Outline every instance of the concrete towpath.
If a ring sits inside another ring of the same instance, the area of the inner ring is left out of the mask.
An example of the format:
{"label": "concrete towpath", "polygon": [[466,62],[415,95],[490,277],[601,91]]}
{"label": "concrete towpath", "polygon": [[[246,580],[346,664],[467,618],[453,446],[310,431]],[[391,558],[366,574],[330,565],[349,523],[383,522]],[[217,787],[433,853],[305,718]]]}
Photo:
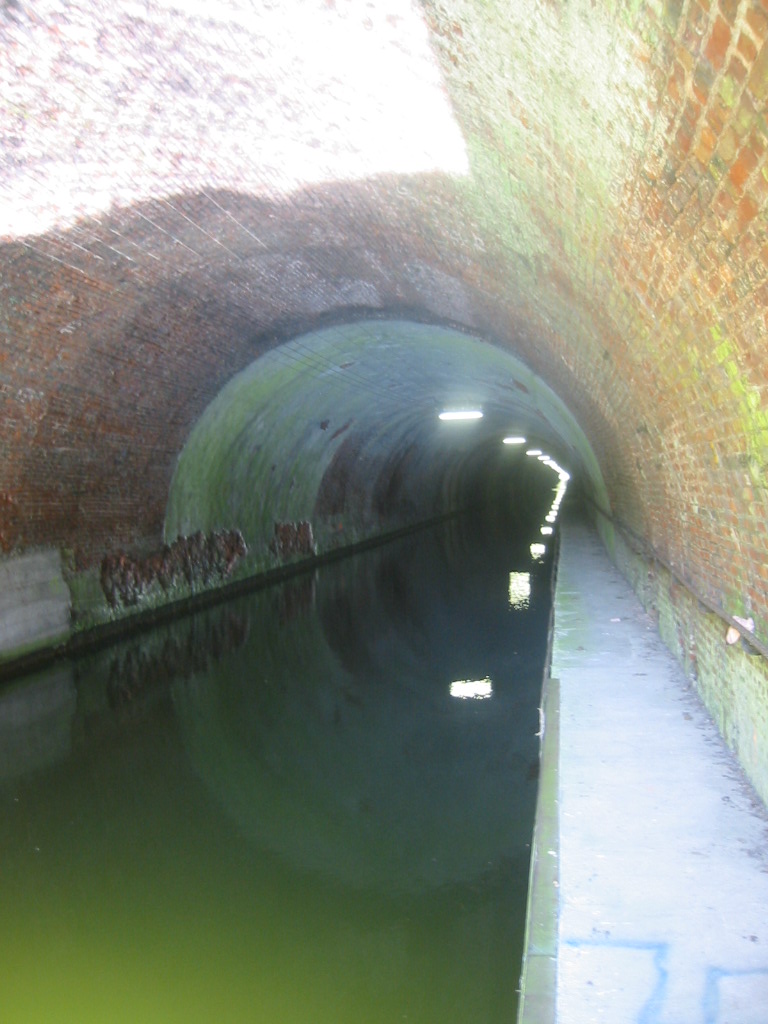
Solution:
{"label": "concrete towpath", "polygon": [[557,933],[556,1018],[559,1024],[768,1024],[768,816],[634,593],[609,560],[596,534],[586,523],[573,519],[564,523],[556,596],[552,674],[560,686],[559,814],[559,916]]}

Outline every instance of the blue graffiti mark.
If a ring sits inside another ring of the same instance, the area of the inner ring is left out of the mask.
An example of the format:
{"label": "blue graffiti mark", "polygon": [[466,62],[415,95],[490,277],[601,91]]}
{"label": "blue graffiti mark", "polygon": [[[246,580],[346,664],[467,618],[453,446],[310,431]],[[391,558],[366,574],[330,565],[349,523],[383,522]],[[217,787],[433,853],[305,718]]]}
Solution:
{"label": "blue graffiti mark", "polygon": [[564,945],[576,948],[597,947],[648,952],[653,954],[653,964],[656,974],[655,984],[650,995],[639,1011],[636,1024],[657,1024],[667,991],[668,973],[666,965],[669,943],[665,942],[615,940],[597,937],[583,940],[572,939],[564,941]]}
{"label": "blue graffiti mark", "polygon": [[[667,992],[669,973],[667,966],[669,943],[661,941],[625,940],[597,936],[585,939],[565,939],[562,944],[575,949],[598,948],[647,952],[652,954],[652,961],[656,976],[652,991],[640,1010],[636,1019],[637,1024],[659,1024]],[[768,967],[731,970],[720,967],[708,966],[706,970],[704,988],[702,996],[702,1024],[719,1024],[722,1010],[722,982],[731,979],[764,978],[768,994]]]}
{"label": "blue graffiti mark", "polygon": [[721,1007],[721,982],[725,979],[746,977],[751,976],[764,977],[766,981],[766,989],[768,993],[768,968],[758,969],[728,970],[720,968],[710,967],[707,971],[704,996],[704,1024],[718,1024]]}

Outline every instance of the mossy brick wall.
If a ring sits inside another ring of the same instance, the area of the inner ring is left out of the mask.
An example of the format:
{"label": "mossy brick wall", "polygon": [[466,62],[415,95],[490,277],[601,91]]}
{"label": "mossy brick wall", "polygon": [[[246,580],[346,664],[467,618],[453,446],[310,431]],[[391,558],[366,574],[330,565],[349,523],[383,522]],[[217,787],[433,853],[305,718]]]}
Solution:
{"label": "mossy brick wall", "polygon": [[684,671],[689,682],[699,694],[729,746],[736,755],[763,801],[768,801],[768,749],[764,741],[768,732],[768,672],[765,659],[743,639],[733,644],[726,643],[726,625],[720,617],[705,607],[662,565],[645,557],[619,536],[615,543],[615,562],[630,581],[646,610],[657,625],[663,640],[673,653]]}
{"label": "mossy brick wall", "polygon": [[116,548],[150,549],[159,542],[174,462],[199,415],[231,377],[283,339],[326,323],[375,313],[450,323],[510,350],[548,383],[572,410],[597,455],[615,523],[634,534],[712,608],[755,618],[757,639],[768,643],[768,344],[768,44],[768,4],[762,0],[513,0],[443,0],[255,5],[234,2],[218,12],[165,6],[19,2],[0,10],[0,117],[2,124],[0,264],[0,545],[7,556],[38,547],[67,549],[74,565],[85,569]]}

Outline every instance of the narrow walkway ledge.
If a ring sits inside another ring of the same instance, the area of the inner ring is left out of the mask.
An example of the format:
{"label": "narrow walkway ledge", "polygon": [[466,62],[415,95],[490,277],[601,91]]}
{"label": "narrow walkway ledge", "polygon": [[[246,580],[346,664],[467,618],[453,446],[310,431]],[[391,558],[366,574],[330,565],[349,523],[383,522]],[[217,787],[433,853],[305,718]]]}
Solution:
{"label": "narrow walkway ledge", "polygon": [[768,1020],[768,817],[701,704],[626,581],[612,565],[597,536],[586,523],[573,519],[564,523],[556,592],[552,674],[560,682],[559,797],[559,919],[557,928],[556,1019],[560,1024],[766,1024]]}

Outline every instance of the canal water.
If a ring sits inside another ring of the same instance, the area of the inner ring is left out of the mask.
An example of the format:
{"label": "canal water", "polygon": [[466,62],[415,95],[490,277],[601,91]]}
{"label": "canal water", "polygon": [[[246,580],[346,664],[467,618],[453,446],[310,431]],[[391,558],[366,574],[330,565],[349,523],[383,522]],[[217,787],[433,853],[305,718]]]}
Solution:
{"label": "canal water", "polygon": [[241,1024],[510,1023],[515,1020],[538,760],[538,704],[544,667],[550,605],[551,555],[530,546],[542,540],[537,520],[511,525],[478,518],[457,520],[306,573],[3,687],[0,696],[0,1019],[7,1024],[161,1024]]}

